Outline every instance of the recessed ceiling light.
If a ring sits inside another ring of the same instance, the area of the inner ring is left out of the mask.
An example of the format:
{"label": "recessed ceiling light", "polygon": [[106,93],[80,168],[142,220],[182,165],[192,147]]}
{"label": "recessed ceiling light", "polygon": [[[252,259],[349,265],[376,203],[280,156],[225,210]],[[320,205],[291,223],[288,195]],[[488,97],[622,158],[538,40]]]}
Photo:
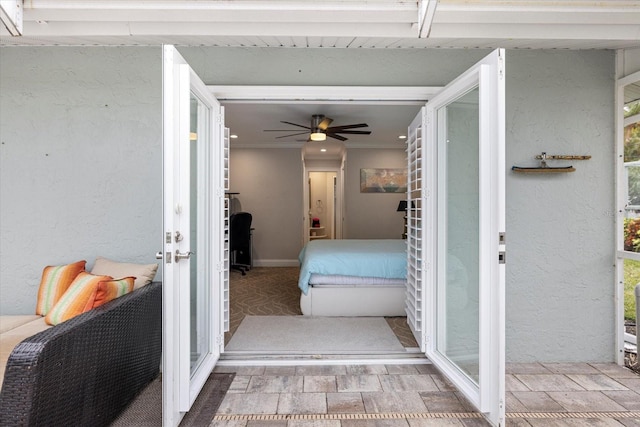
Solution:
{"label": "recessed ceiling light", "polygon": [[320,150],[321,152],[325,152],[328,150],[325,148],[321,148]]}
{"label": "recessed ceiling light", "polygon": [[405,135],[399,135],[398,138],[399,139],[403,140],[407,138],[407,136]]}
{"label": "recessed ceiling light", "polygon": [[237,137],[239,136],[235,134],[231,134],[230,137],[230,138],[235,139],[239,138]]}

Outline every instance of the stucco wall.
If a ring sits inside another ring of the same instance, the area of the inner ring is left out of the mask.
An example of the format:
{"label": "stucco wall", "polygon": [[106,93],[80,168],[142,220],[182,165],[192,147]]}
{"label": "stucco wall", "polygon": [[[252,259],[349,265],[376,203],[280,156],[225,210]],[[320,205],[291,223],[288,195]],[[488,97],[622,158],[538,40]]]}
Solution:
{"label": "stucco wall", "polygon": [[569,174],[523,175],[507,172],[507,355],[510,360],[530,361],[542,358],[553,361],[588,360],[613,360],[614,354],[614,163],[614,52],[554,52],[514,51],[507,54],[507,165],[536,165],[533,156],[544,151],[550,154],[590,154],[591,160],[552,163],[556,165],[572,164],[577,170]]}
{"label": "stucco wall", "polygon": [[[96,255],[151,263],[160,243],[156,236],[161,233],[161,48],[96,47],[78,48],[0,48],[0,313],[31,312],[43,265],[86,259],[91,263]],[[591,161],[573,162],[578,171],[564,175],[520,176],[507,171],[507,359],[512,362],[543,361],[612,361],[614,356],[613,192],[614,186],[613,129],[614,55],[612,51],[522,51],[507,51],[507,166],[533,164],[533,156],[543,151],[553,154],[591,154]],[[478,50],[272,49],[248,48],[180,48],[208,84],[444,85],[487,52]],[[256,224],[256,233],[274,232],[255,239],[291,239],[285,251],[272,257],[291,257],[299,247],[301,226],[284,236],[282,226]],[[301,173],[288,168],[300,168],[300,153],[284,155],[289,161],[279,163],[294,178],[277,191],[301,194]],[[259,176],[261,185],[240,193],[247,194],[273,183]],[[239,159],[232,154],[232,190],[236,172]],[[401,229],[401,215],[393,211],[395,202],[388,206]],[[281,206],[273,215],[289,215],[289,208]],[[349,237],[354,237],[358,224],[348,224]],[[350,169],[356,160],[349,152]]]}
{"label": "stucco wall", "polygon": [[413,85],[444,86],[462,71],[487,54],[489,50],[365,49],[323,49],[255,48],[178,47],[179,51],[207,84],[226,85],[244,84],[249,85],[357,85],[372,86],[385,85],[394,86]]}
{"label": "stucco wall", "polygon": [[124,261],[146,263],[157,262],[153,254],[161,249],[162,213],[161,48],[89,47],[11,48],[3,47],[0,53],[0,314],[34,313],[38,286],[43,267],[85,259],[90,270],[97,255]]}

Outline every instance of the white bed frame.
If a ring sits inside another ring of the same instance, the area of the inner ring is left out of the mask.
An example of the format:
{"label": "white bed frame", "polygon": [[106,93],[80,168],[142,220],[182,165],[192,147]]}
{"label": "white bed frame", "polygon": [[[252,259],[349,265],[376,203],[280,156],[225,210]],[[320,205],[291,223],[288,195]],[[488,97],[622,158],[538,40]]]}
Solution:
{"label": "white bed frame", "polygon": [[301,293],[300,305],[303,315],[314,316],[350,316],[354,317],[363,316],[406,316],[405,307],[406,287],[398,286],[388,287],[384,286],[348,285],[337,286],[329,285],[311,285],[307,295]]}

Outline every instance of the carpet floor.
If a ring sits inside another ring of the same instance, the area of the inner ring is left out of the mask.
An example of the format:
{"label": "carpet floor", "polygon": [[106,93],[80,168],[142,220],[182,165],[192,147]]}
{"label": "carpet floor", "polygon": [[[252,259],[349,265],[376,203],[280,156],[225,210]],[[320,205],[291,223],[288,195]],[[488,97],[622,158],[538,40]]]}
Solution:
{"label": "carpet floor", "polygon": [[[299,273],[299,267],[254,267],[244,277],[238,272],[232,271],[230,278],[230,329],[225,336],[225,343],[229,344],[234,334],[246,316],[296,316],[301,314],[299,302],[301,292],[297,285]],[[405,348],[412,348],[418,346],[406,321],[406,317],[390,317],[385,319],[397,338]]]}
{"label": "carpet floor", "polygon": [[369,354],[403,352],[404,348],[383,317],[322,317],[300,316],[246,316],[226,347],[227,352],[258,353],[313,354]]}

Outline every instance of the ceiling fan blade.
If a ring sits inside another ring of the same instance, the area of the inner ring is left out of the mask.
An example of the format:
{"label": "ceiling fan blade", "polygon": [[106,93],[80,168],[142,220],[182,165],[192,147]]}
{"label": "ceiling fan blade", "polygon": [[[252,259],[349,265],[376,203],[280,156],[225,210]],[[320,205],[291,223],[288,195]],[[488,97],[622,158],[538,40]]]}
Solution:
{"label": "ceiling fan blade", "polygon": [[281,121],[281,123],[283,123],[299,127],[304,128],[310,130],[311,128],[307,126],[301,125],[294,123],[286,121]]}
{"label": "ceiling fan blade", "polygon": [[335,131],[329,132],[326,133],[328,134],[332,133],[349,134],[354,134],[367,135],[371,134],[371,131],[366,131],[348,130],[342,130],[344,131],[333,132]]}
{"label": "ceiling fan blade", "polygon": [[347,129],[359,128],[364,127],[368,127],[368,124],[364,123],[359,123],[361,124],[344,125],[340,126],[336,126],[330,127],[325,130],[329,131],[333,131],[334,132]]}
{"label": "ceiling fan blade", "polygon": [[262,130],[265,132],[288,132],[295,131],[295,129],[270,129],[266,130]]}
{"label": "ceiling fan blade", "polygon": [[301,133],[297,133],[286,135],[276,137],[275,139],[279,139],[284,138],[295,136],[306,134],[308,134],[308,132],[299,132]]}
{"label": "ceiling fan blade", "polygon": [[326,117],[316,126],[321,130],[326,130],[333,121],[333,119]]}
{"label": "ceiling fan blade", "polygon": [[338,139],[336,140],[345,141],[349,139],[347,138],[342,136],[334,133],[326,133],[327,136],[331,138]]}

